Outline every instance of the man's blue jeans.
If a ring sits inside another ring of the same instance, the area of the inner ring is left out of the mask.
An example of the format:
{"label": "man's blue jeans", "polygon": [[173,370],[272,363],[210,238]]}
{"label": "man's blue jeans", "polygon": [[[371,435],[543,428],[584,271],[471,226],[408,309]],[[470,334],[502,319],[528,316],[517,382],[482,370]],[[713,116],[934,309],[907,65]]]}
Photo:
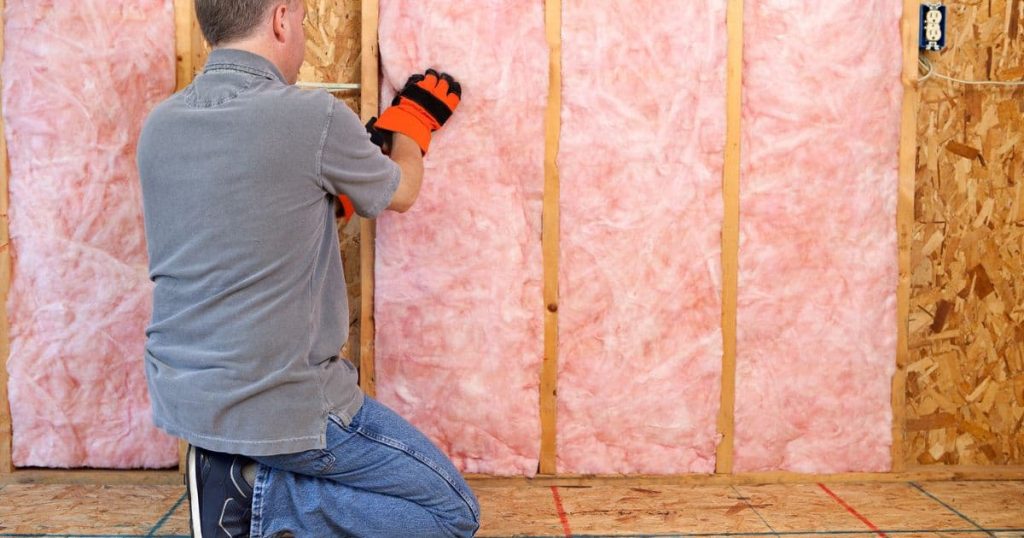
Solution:
{"label": "man's blue jeans", "polygon": [[251,538],[268,538],[277,532],[290,531],[298,538],[343,536],[366,537],[472,537],[479,526],[479,505],[473,493],[448,458],[414,427],[391,410],[367,396],[362,407],[348,426],[342,426],[342,420],[332,416],[327,425],[327,448],[290,454],[253,458],[260,463],[254,486]]}

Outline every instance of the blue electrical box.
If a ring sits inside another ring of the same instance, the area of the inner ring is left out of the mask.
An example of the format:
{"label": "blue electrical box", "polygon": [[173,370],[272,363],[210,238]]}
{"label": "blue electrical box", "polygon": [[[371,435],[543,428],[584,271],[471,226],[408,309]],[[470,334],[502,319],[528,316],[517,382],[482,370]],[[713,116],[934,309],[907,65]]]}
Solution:
{"label": "blue electrical box", "polygon": [[947,7],[940,2],[930,2],[920,5],[920,25],[921,23],[919,45],[920,49],[927,51],[939,51],[945,48],[946,44],[946,25]]}

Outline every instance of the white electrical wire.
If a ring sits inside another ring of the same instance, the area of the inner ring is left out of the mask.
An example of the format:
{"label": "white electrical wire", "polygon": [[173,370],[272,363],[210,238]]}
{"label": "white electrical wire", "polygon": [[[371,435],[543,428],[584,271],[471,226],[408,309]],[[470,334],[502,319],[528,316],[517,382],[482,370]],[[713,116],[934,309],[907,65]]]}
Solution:
{"label": "white electrical wire", "polygon": [[925,70],[924,74],[918,80],[919,83],[923,83],[933,77],[937,79],[941,79],[965,85],[1014,87],[1024,86],[1024,81],[987,81],[965,80],[952,77],[935,72],[934,67],[928,58],[921,56],[919,59],[919,66]]}
{"label": "white electrical wire", "polygon": [[323,89],[329,92],[338,92],[358,90],[361,88],[360,84],[350,83],[334,83],[312,82],[297,82],[296,85],[302,88],[317,89]]}

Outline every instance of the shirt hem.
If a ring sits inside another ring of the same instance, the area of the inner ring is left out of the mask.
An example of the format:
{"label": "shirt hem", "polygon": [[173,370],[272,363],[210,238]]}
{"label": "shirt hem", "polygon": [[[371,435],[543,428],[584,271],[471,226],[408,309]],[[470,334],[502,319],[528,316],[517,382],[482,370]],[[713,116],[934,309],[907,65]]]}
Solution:
{"label": "shirt hem", "polygon": [[201,434],[158,420],[153,420],[156,426],[171,435],[180,438],[193,445],[211,451],[244,456],[269,456],[307,451],[326,448],[326,439],[324,434],[269,440],[235,440]]}
{"label": "shirt hem", "polygon": [[342,424],[347,427],[364,404],[365,400],[365,395],[361,389],[358,389],[349,401],[342,405],[337,405],[330,409],[328,414],[333,415],[342,420]]}
{"label": "shirt hem", "polygon": [[[243,440],[231,439],[194,432],[154,417],[154,424],[170,435],[182,439],[191,444],[211,451],[244,456],[269,456],[294,453],[310,450],[326,448],[326,430],[330,418],[324,415],[323,428],[319,434],[279,439],[261,440]],[[335,416],[341,420],[344,426],[348,426],[365,402],[365,395],[362,390],[357,390],[346,404],[333,406],[326,414]]]}

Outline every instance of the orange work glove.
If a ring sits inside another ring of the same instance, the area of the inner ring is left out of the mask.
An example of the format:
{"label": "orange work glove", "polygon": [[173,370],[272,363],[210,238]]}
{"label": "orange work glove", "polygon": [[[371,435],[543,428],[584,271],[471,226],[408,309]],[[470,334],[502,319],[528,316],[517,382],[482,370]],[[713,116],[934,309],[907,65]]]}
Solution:
{"label": "orange work glove", "polygon": [[461,85],[448,74],[429,69],[422,75],[418,74],[410,77],[403,89],[395,98],[391,106],[382,113],[379,119],[368,127],[380,131],[401,133],[408,136],[418,144],[425,155],[428,150],[432,133],[445,124],[461,101]]}
{"label": "orange work glove", "polygon": [[347,224],[351,219],[355,212],[354,207],[350,199],[345,195],[338,195],[338,204],[335,211],[335,216],[344,220],[344,224]]}

